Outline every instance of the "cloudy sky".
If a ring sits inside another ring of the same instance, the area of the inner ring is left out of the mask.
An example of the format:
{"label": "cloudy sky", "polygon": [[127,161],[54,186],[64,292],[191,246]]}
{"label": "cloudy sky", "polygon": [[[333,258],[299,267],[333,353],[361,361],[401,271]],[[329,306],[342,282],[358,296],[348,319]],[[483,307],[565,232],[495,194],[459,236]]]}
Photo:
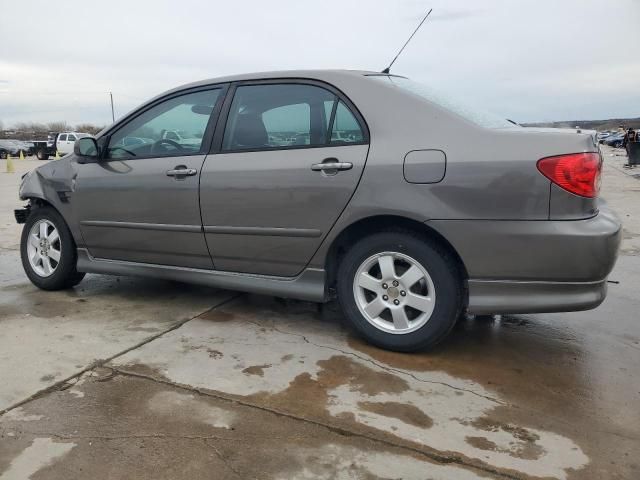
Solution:
{"label": "cloudy sky", "polygon": [[518,121],[586,119],[640,116],[640,0],[268,0],[203,1],[191,0],[112,0],[105,2],[78,0],[0,0],[3,21],[0,30],[0,119],[5,126],[22,121],[54,121],[110,123],[109,91],[113,91],[117,117],[125,113],[141,102],[169,88],[195,80],[242,72],[302,68],[324,68],[383,69],[429,8],[435,11],[394,66],[392,71],[445,90]]}

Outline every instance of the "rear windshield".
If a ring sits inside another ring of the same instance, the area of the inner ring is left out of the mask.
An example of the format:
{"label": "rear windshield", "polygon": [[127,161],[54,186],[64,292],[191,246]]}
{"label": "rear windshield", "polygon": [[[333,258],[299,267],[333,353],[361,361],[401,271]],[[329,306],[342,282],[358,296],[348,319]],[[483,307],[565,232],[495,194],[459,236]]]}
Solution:
{"label": "rear windshield", "polygon": [[403,77],[387,75],[372,75],[371,77],[377,80],[390,83],[397,87],[419,96],[476,124],[486,128],[504,128],[517,127],[517,125],[495,114],[464,104],[459,101],[452,95],[435,89],[427,85],[416,82]]}

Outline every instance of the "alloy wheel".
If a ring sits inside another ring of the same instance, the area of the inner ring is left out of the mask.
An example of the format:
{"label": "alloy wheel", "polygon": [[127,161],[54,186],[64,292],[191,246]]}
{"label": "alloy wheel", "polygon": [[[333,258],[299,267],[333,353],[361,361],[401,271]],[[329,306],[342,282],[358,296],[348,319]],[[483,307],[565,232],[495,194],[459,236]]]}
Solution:
{"label": "alloy wheel", "polygon": [[366,259],[357,270],[353,282],[353,291],[357,306],[364,318],[375,327],[385,332],[395,334],[404,334],[412,332],[420,328],[428,322],[434,310],[436,295],[433,280],[427,271],[418,261],[407,255],[397,252],[380,252]]}
{"label": "alloy wheel", "polygon": [[55,272],[59,264],[61,255],[61,241],[59,231],[50,220],[42,219],[34,223],[29,232],[28,238],[27,249],[28,260],[31,267],[36,274],[42,277],[49,277]]}

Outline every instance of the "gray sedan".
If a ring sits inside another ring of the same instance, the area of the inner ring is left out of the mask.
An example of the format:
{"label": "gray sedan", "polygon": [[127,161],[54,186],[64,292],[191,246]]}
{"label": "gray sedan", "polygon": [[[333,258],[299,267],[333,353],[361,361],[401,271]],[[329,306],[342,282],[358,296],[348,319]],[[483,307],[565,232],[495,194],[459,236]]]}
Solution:
{"label": "gray sedan", "polygon": [[[520,127],[510,122],[457,104],[454,100],[401,76],[359,71],[291,71],[224,77],[182,86],[154,98],[94,137],[77,140],[74,154],[40,167],[25,176],[19,194],[29,205],[16,211],[17,221],[24,223],[21,250],[25,273],[36,286],[50,290],[74,287],[87,272],[148,276],[321,302],[337,297],[349,324],[369,341],[384,348],[403,351],[429,348],[445,337],[461,314],[526,313],[592,309],[604,301],[606,280],[615,263],[620,239],[620,222],[597,196],[602,162],[594,132]],[[173,141],[169,134],[179,130],[190,142]]]}

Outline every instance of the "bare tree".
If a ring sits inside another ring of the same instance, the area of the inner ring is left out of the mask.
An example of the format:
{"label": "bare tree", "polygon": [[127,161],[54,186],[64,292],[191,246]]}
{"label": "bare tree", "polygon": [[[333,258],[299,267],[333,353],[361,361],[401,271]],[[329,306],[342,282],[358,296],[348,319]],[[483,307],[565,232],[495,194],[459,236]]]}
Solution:
{"label": "bare tree", "polygon": [[79,124],[75,126],[75,130],[78,132],[84,133],[88,133],[92,135],[96,134],[104,128],[104,126],[97,126],[93,124],[87,123],[82,123],[84,124]]}
{"label": "bare tree", "polygon": [[46,124],[46,126],[49,131],[58,132],[62,132],[67,131],[71,129],[69,125],[66,121],[56,121],[54,122],[50,122]]}

